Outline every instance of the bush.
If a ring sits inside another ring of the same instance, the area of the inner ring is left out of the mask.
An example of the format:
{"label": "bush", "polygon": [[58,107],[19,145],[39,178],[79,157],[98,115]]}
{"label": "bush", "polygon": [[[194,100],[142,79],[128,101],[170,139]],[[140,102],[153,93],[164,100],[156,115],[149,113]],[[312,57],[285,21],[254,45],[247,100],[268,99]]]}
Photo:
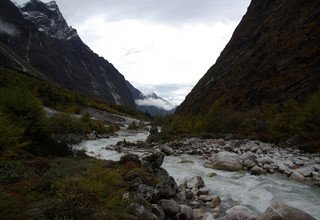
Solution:
{"label": "bush", "polygon": [[48,129],[51,134],[56,135],[78,134],[83,134],[87,133],[89,129],[85,122],[67,113],[60,113],[58,114],[51,116],[53,117],[48,118]]}
{"label": "bush", "polygon": [[83,216],[89,217],[106,214],[108,218],[117,213],[123,213],[124,209],[127,205],[127,202],[122,199],[123,189],[121,185],[122,177],[122,171],[118,168],[104,168],[99,160],[95,165],[91,166],[86,173],[79,176],[69,177],[57,181],[53,186],[53,198],[47,210],[48,218],[71,219],[82,219]]}
{"label": "bush", "polygon": [[129,130],[134,130],[139,128],[139,126],[134,120],[128,127]]}
{"label": "bush", "polygon": [[84,216],[88,216],[92,213],[92,209],[97,205],[98,199],[94,192],[94,190],[87,184],[83,178],[70,177],[57,182],[54,186],[54,195],[51,209],[47,211],[49,216],[54,218],[69,219],[78,219]]}
{"label": "bush", "polygon": [[319,92],[311,96],[304,109],[302,112],[302,116],[300,121],[299,122],[299,130],[302,136],[309,139],[316,140],[320,140],[320,92]]}
{"label": "bush", "polygon": [[0,161],[0,184],[10,184],[15,182],[24,177],[24,172],[22,171],[20,163],[15,161],[2,161],[4,160]]}
{"label": "bush", "polygon": [[298,124],[299,118],[301,115],[300,110],[297,103],[296,103],[292,101],[289,102],[283,106],[283,111],[277,114],[274,118],[271,123],[271,128],[274,137],[280,140],[284,140],[291,136],[298,134]]}
{"label": "bush", "polygon": [[14,150],[18,147],[23,146],[23,139],[24,129],[18,126],[13,123],[6,117],[4,115],[0,114],[0,154],[7,150]]}
{"label": "bush", "polygon": [[[0,110],[3,114],[1,118],[3,123],[0,127],[2,131],[8,133],[8,136],[2,136],[2,142],[10,145],[10,143],[17,146],[26,146],[26,150],[32,154],[45,156],[50,155],[62,156],[71,154],[69,147],[65,144],[56,142],[52,137],[51,132],[48,128],[48,122],[43,110],[43,106],[37,97],[30,91],[24,88],[14,87],[2,88],[0,91]],[[24,145],[18,140],[23,139],[23,144]],[[65,125],[61,124],[63,129]],[[18,141],[18,144],[13,143]],[[13,147],[11,147],[12,151]]]}

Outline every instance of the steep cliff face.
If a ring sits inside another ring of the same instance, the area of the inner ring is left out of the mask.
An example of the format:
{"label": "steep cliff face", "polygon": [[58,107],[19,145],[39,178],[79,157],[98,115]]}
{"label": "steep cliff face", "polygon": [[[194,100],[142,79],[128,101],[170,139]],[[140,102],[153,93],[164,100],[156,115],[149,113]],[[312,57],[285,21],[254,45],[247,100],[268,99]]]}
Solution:
{"label": "steep cliff face", "polygon": [[[0,13],[1,21],[9,31],[0,31],[0,40],[3,46],[0,45],[2,56],[11,59],[11,63],[3,60],[1,65],[6,66],[20,67],[20,69],[25,70],[25,68],[19,60],[23,60],[30,65],[43,74],[47,80],[53,81],[63,86],[74,89],[80,92],[97,96],[113,104],[126,105],[135,109],[135,103],[131,93],[127,87],[125,79],[111,63],[96,54],[86,45],[82,41],[75,30],[67,24],[55,2],[43,3],[37,0],[32,0],[19,10],[15,5],[8,0],[2,0],[0,3]],[[13,50],[11,54],[15,54],[14,58],[3,51]]]}
{"label": "steep cliff face", "polygon": [[177,114],[197,114],[207,112],[214,101],[221,98],[228,103],[238,107],[246,105],[257,106],[272,103],[280,104],[292,99],[302,102],[312,93],[319,90],[320,83],[320,1],[298,0],[287,1],[283,0],[270,0],[266,1],[252,0],[247,12],[236,29],[230,41],[221,54],[217,61],[197,84],[178,109]]}

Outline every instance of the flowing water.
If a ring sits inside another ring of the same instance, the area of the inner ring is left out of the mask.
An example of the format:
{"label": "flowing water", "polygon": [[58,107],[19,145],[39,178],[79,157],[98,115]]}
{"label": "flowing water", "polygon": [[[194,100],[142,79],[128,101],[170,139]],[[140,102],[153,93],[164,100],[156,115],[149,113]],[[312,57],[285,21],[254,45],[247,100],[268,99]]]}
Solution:
{"label": "flowing water", "polygon": [[[230,206],[238,204],[245,205],[258,212],[264,212],[268,207],[272,201],[281,201],[290,206],[298,208],[305,211],[314,217],[320,220],[320,189],[302,184],[294,181],[290,181],[285,175],[280,174],[253,176],[245,172],[228,172],[206,168],[202,165],[204,161],[190,155],[182,155],[178,157],[174,156],[166,156],[162,167],[166,169],[170,175],[174,177],[178,184],[181,183],[190,176],[200,176],[203,178],[207,188],[215,195],[219,195],[226,206]],[[129,132],[125,130],[119,132],[118,137],[112,137],[108,139],[102,139],[82,142],[78,147],[87,149],[88,155],[107,160],[119,160],[123,153],[118,153],[115,151],[105,149],[106,146],[113,146],[119,141],[125,140],[130,142],[145,141],[148,136],[148,132],[142,131],[140,133],[134,132]],[[183,159],[190,160],[194,162],[193,164],[178,163]],[[218,175],[210,178],[206,174],[214,172]],[[143,151],[135,152],[136,154],[143,155]]]}

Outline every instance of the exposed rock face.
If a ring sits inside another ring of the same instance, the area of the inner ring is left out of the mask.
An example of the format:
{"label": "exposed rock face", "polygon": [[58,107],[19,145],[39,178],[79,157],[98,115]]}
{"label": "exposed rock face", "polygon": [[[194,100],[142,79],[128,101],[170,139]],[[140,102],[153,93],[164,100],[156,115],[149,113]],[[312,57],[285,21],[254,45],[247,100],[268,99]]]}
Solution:
{"label": "exposed rock face", "polygon": [[206,167],[223,170],[232,171],[238,171],[243,169],[243,163],[239,156],[237,154],[224,151],[225,152],[220,152],[216,154],[213,155],[210,159],[205,162],[204,166]]}
{"label": "exposed rock face", "polygon": [[283,203],[279,203],[279,202],[271,205],[263,214],[261,218],[261,220],[278,220],[282,219],[299,220],[315,220],[315,218],[314,218],[305,212],[301,210],[288,206]]}
{"label": "exposed rock face", "polygon": [[[75,30],[67,24],[55,2],[43,3],[37,0],[32,0],[19,10],[10,0],[2,0],[0,3],[0,10],[1,18],[4,23],[10,24],[14,32],[7,34],[0,32],[0,57],[5,57],[8,61],[7,63],[3,58],[0,63],[3,66],[14,68],[30,72],[42,72],[46,80],[55,82],[63,86],[88,94],[99,97],[111,103],[115,104],[126,105],[135,109],[134,99],[126,84],[126,80],[111,63],[96,54],[86,45],[82,41]],[[28,65],[32,66],[35,70],[29,70]],[[11,55],[7,54],[9,49]]]}
{"label": "exposed rock face", "polygon": [[225,99],[228,103],[240,106],[247,104],[253,106],[262,105],[268,103],[282,103],[292,98],[302,102],[312,93],[318,90],[320,78],[319,72],[320,62],[320,31],[319,27],[320,17],[319,1],[299,0],[286,1],[282,0],[271,0],[265,1],[253,0],[250,5],[246,14],[235,31],[231,39],[216,62],[194,88],[177,110],[177,114],[197,114],[207,112],[214,101],[220,98]]}

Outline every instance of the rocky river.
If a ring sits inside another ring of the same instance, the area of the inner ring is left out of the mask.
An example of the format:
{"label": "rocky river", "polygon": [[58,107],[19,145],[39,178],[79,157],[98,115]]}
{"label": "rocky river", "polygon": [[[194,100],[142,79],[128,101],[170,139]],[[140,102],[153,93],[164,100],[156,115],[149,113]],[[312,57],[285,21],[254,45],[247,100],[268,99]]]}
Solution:
{"label": "rocky river", "polygon": [[[188,195],[191,191],[196,197],[188,205],[192,208],[195,219],[213,219],[221,217],[225,219],[255,219],[265,212],[276,212],[281,218],[281,211],[294,207],[307,213],[316,219],[320,219],[320,157],[316,154],[303,153],[296,149],[283,149],[260,141],[209,139],[205,140],[193,138],[170,142],[160,145],[154,143],[146,146],[144,142],[150,133],[146,130],[132,131],[123,129],[118,132],[118,136],[108,138],[85,141],[78,145],[77,148],[86,149],[88,155],[107,160],[119,160],[123,156],[129,153],[134,153],[141,158],[156,152],[166,153],[162,166],[175,180],[179,186],[179,190]],[[194,182],[194,178],[201,178],[205,186],[201,187],[188,187],[188,182]],[[198,203],[205,205],[208,209],[202,209]],[[218,195],[220,204],[210,204],[216,202]],[[298,219],[309,219],[301,215]]]}

